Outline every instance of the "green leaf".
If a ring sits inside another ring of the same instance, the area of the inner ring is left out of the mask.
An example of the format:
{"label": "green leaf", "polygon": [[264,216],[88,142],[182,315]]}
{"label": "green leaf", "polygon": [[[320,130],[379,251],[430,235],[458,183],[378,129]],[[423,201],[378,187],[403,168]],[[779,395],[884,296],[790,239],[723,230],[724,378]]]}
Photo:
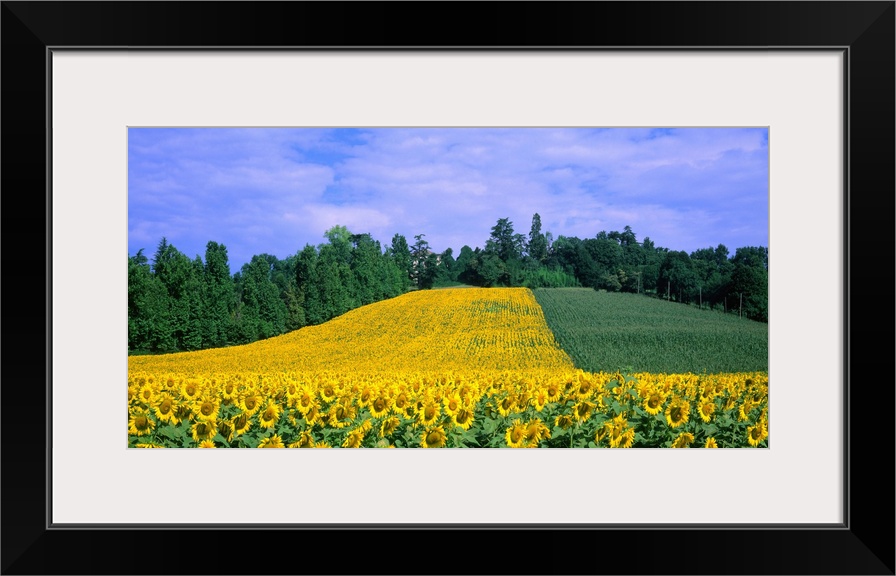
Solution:
{"label": "green leaf", "polygon": [[171,425],[167,425],[158,429],[158,433],[167,438],[171,440],[178,440],[182,438],[183,434],[183,429],[178,429]]}

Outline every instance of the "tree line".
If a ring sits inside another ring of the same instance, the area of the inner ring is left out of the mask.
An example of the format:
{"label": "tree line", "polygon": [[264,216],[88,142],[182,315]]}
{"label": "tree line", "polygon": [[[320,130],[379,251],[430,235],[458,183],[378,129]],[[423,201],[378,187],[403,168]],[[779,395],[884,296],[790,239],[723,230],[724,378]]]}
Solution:
{"label": "tree line", "polygon": [[622,232],[600,232],[593,238],[579,239],[542,232],[540,216],[535,213],[528,236],[516,232],[510,219],[499,219],[482,249],[463,246],[456,258],[451,247],[440,253],[433,252],[424,234],[415,235],[413,245],[398,233],[385,248],[367,233],[356,234],[339,225],[325,232],[326,243],[310,245],[283,260],[269,254],[256,255],[231,276],[226,246],[210,240],[203,258],[190,259],[162,237],[150,262],[142,249],[128,259],[128,350],[134,353],[160,353],[203,349],[248,343],[324,322],[354,308],[396,296],[411,290],[458,284],[481,286],[580,287],[635,293],[737,313],[752,319],[767,322],[768,248],[740,247],[732,257],[723,244],[689,253],[657,247],[646,237],[640,243],[628,225]]}

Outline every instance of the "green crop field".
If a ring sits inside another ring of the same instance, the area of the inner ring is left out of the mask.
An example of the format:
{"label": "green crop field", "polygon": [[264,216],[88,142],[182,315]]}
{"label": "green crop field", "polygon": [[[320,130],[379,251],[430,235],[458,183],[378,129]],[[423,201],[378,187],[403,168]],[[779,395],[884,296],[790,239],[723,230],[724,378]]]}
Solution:
{"label": "green crop field", "polygon": [[600,292],[585,288],[547,288],[532,290],[557,341],[572,358],[578,368],[589,371],[634,371],[674,373],[705,373],[768,371],[768,325],[726,314],[633,294]]}

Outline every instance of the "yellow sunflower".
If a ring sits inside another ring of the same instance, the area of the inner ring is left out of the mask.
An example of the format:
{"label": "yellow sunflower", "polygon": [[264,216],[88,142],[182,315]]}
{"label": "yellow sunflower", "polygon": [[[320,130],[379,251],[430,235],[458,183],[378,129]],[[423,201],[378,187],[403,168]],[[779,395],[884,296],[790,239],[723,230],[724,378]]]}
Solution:
{"label": "yellow sunflower", "polygon": [[315,396],[311,389],[306,387],[302,387],[295,401],[295,406],[304,416],[310,410],[316,406],[316,401]]}
{"label": "yellow sunflower", "polygon": [[754,426],[747,426],[747,439],[750,445],[750,446],[757,447],[767,436],[767,431],[762,421],[758,421]]}
{"label": "yellow sunflower", "polygon": [[611,420],[604,423],[604,428],[605,432],[604,437],[608,439],[609,444],[611,448],[630,448],[633,442],[635,433],[634,428],[629,427],[627,419],[622,415],[618,415]]}
{"label": "yellow sunflower", "polygon": [[203,440],[199,443],[198,447],[201,448],[216,448],[216,447],[215,443],[211,440]]}
{"label": "yellow sunflower", "polygon": [[176,400],[167,392],[162,392],[157,399],[157,402],[153,409],[154,414],[159,421],[171,424],[176,426],[181,420],[176,416],[177,404]]}
{"label": "yellow sunflower", "polygon": [[214,397],[210,395],[204,395],[194,403],[193,409],[193,413],[196,419],[200,421],[215,421],[217,418],[218,410],[219,406]]}
{"label": "yellow sunflower", "polygon": [[436,448],[445,446],[447,438],[442,426],[438,426],[436,427],[425,430],[421,438],[421,446],[424,448]]}
{"label": "yellow sunflower", "polygon": [[137,448],[165,448],[165,446],[159,445],[152,443],[139,443],[134,445]]}
{"label": "yellow sunflower", "polygon": [[687,432],[683,432],[676,437],[672,444],[672,448],[685,448],[689,447],[694,440],[693,434]]}
{"label": "yellow sunflower", "polygon": [[372,417],[380,418],[390,411],[391,407],[389,399],[385,394],[379,394],[371,400],[369,406]]}
{"label": "yellow sunflower", "polygon": [[497,402],[497,409],[501,416],[508,417],[514,410],[514,398],[511,396],[507,396]]}
{"label": "yellow sunflower", "polygon": [[224,385],[220,387],[220,393],[221,399],[224,404],[231,404],[236,400],[237,396],[237,387],[235,382],[228,381]]}
{"label": "yellow sunflower", "polygon": [[311,448],[315,447],[315,441],[312,434],[307,430],[301,432],[298,439],[294,443],[289,444],[288,448]]}
{"label": "yellow sunflower", "polygon": [[597,404],[585,400],[581,400],[573,406],[572,417],[578,422],[584,422],[590,418],[596,405]]}
{"label": "yellow sunflower", "polygon": [[249,391],[242,395],[239,401],[239,408],[250,416],[254,415],[262,406],[262,400],[261,396],[253,391]]}
{"label": "yellow sunflower", "polygon": [[191,425],[191,431],[194,441],[199,442],[203,440],[212,440],[217,433],[217,428],[214,421],[198,421]]}
{"label": "yellow sunflower", "polygon": [[259,425],[263,428],[273,429],[278,421],[280,417],[282,410],[276,402],[269,401],[265,409],[259,412]]}
{"label": "yellow sunflower", "polygon": [[221,420],[216,422],[218,427],[218,431],[221,436],[225,438],[228,442],[232,441],[234,433],[234,428],[231,420]]}
{"label": "yellow sunflower", "polygon": [[364,438],[364,432],[359,428],[349,432],[342,444],[342,447],[347,448],[359,448]]}
{"label": "yellow sunflower", "polygon": [[506,430],[505,439],[507,446],[514,448],[522,447],[526,437],[527,430],[525,425],[523,425],[521,419],[516,419],[511,426]]}
{"label": "yellow sunflower", "polygon": [[646,412],[651,415],[657,415],[662,409],[665,399],[659,390],[653,389],[648,392],[644,400],[643,407]]}
{"label": "yellow sunflower", "polygon": [[555,425],[565,430],[572,426],[574,422],[571,416],[564,414],[560,414],[555,419]]}
{"label": "yellow sunflower", "polygon": [[451,418],[455,426],[458,426],[465,430],[469,430],[473,423],[474,419],[474,412],[466,406],[461,406],[460,408]]}
{"label": "yellow sunflower", "polygon": [[407,408],[411,403],[411,402],[405,391],[401,391],[394,399],[392,403],[392,409],[395,413],[399,414],[404,415]]}
{"label": "yellow sunflower", "polygon": [[688,401],[679,397],[675,397],[666,408],[665,413],[666,421],[671,428],[675,428],[688,422],[689,417],[690,405]]}
{"label": "yellow sunflower", "polygon": [[543,389],[539,389],[534,393],[533,398],[533,403],[536,411],[541,412],[549,401],[547,392]]}
{"label": "yellow sunflower", "polygon": [[317,405],[315,405],[304,414],[304,420],[308,426],[313,426],[319,423],[324,423],[324,416],[320,413]]}
{"label": "yellow sunflower", "polygon": [[717,442],[716,441],[714,437],[709,437],[711,438],[708,438],[704,447],[707,448],[718,448]]}
{"label": "yellow sunflower", "polygon": [[746,398],[743,403],[739,406],[738,413],[738,421],[745,421],[749,420],[749,416],[752,411],[758,404],[750,398]]}
{"label": "yellow sunflower", "polygon": [[716,406],[712,398],[702,398],[698,404],[698,413],[703,421],[708,423],[712,418],[712,416],[716,408]]}
{"label": "yellow sunflower", "polygon": [[335,385],[331,383],[327,383],[321,387],[320,392],[321,398],[326,402],[332,402],[336,399],[337,395],[337,391]]}
{"label": "yellow sunflower", "polygon": [[555,382],[551,382],[546,386],[545,391],[549,402],[557,402],[561,395],[562,389],[559,383]]}
{"label": "yellow sunflower", "polygon": [[256,448],[284,448],[285,446],[280,436],[275,434],[270,437],[262,439]]}
{"label": "yellow sunflower", "polygon": [[390,436],[397,429],[400,424],[399,418],[393,416],[384,420],[381,425],[379,432],[379,436],[382,437]]}
{"label": "yellow sunflower", "polygon": [[144,406],[148,407],[154,404],[156,394],[153,388],[150,384],[145,384],[139,388],[138,393],[138,399],[140,403]]}
{"label": "yellow sunflower", "polygon": [[328,421],[330,425],[336,428],[342,428],[351,424],[357,415],[357,408],[346,401],[342,401],[332,405],[328,413]]}
{"label": "yellow sunflower", "polygon": [[192,402],[198,399],[202,391],[202,388],[198,380],[190,378],[191,379],[186,379],[182,382],[180,392],[182,398],[188,402]]}
{"label": "yellow sunflower", "polygon": [[736,401],[736,397],[730,394],[726,399],[722,409],[727,412],[731,410],[735,407]]}
{"label": "yellow sunflower", "polygon": [[459,394],[456,392],[446,396],[443,400],[444,409],[446,414],[453,417],[462,407],[462,400]]}
{"label": "yellow sunflower", "polygon": [[525,424],[525,444],[536,447],[541,440],[550,438],[550,430],[538,417],[534,420],[530,421]]}
{"label": "yellow sunflower", "polygon": [[238,436],[248,431],[251,426],[252,421],[251,419],[251,415],[243,411],[242,413],[238,414],[231,419],[231,424],[233,432],[233,435]]}
{"label": "yellow sunflower", "polygon": [[432,399],[427,399],[417,414],[417,423],[426,426],[431,426],[436,422],[440,415],[440,405]]}
{"label": "yellow sunflower", "polygon": [[146,435],[152,432],[155,427],[155,422],[150,415],[149,412],[141,409],[137,409],[130,412],[128,424],[128,435],[141,436]]}

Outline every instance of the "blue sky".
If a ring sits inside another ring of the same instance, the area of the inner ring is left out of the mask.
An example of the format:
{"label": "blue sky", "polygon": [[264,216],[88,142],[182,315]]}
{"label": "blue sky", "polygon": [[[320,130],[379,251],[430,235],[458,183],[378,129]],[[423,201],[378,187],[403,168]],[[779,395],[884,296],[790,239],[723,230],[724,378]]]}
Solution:
{"label": "blue sky", "polygon": [[725,244],[732,255],[739,246],[768,246],[768,132],[767,128],[597,129],[567,128],[334,128],[130,128],[128,135],[128,253],[133,256],[140,248],[151,259],[162,236],[190,258],[204,257],[206,244],[211,240],[226,245],[232,274],[256,254],[269,253],[283,259],[310,245],[325,243],[324,232],[335,225],[344,225],[353,233],[368,233],[385,248],[397,232],[413,244],[416,234],[423,234],[433,250],[483,247],[498,219],[509,218],[516,232],[528,235],[534,212],[540,214],[543,231],[582,239],[630,226],[640,242],[647,236],[659,247],[688,251]]}

